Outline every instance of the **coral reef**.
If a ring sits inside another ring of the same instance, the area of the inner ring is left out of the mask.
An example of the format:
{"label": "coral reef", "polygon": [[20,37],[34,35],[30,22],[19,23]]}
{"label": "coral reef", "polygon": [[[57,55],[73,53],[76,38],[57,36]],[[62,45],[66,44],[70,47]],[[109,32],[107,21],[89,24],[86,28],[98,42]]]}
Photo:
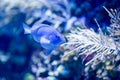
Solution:
{"label": "coral reef", "polygon": [[[105,0],[0,0],[0,80],[120,80],[119,73],[120,75],[120,21],[119,0],[103,1]],[[66,37],[66,42],[62,44],[56,49],[53,50],[49,55],[45,55],[45,49],[38,43],[33,40],[31,35],[24,34],[23,24],[28,24],[29,27],[38,26],[41,24],[46,24],[56,29],[62,35]]]}

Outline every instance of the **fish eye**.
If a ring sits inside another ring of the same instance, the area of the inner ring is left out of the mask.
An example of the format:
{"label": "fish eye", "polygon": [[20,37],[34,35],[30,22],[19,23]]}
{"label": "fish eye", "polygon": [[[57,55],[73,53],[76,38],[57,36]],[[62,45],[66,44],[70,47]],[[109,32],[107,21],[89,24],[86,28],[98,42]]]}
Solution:
{"label": "fish eye", "polygon": [[55,39],[59,39],[59,36],[57,35],[53,35],[49,36],[49,38],[55,40]]}
{"label": "fish eye", "polygon": [[61,38],[57,35],[50,35],[49,38],[51,41],[51,43],[59,43],[60,39]]}

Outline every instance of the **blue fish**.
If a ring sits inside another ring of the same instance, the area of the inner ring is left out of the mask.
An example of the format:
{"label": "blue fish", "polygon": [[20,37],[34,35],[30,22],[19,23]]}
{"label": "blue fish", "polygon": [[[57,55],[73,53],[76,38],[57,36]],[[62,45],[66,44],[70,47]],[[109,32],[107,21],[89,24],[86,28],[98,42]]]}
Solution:
{"label": "blue fish", "polygon": [[54,50],[61,44],[65,42],[65,39],[62,34],[61,34],[54,28],[50,26],[45,24],[33,25],[31,29],[27,24],[23,24],[23,29],[24,27],[25,34],[31,34],[32,35],[34,40],[39,43],[40,43],[41,46],[45,49],[46,49],[46,55],[50,54],[53,50]]}

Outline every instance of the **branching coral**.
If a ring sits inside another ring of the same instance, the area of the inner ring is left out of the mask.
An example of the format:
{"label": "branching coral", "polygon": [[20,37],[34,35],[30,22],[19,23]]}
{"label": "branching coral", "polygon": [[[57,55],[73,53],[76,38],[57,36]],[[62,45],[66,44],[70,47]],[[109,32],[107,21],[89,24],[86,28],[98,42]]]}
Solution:
{"label": "branching coral", "polygon": [[111,17],[111,21],[110,19],[111,23],[111,25],[110,25],[112,29],[108,31],[110,32],[110,35],[113,39],[115,41],[116,47],[117,48],[120,50],[120,11],[118,11],[115,9],[111,9],[110,11],[106,8],[104,6],[104,9],[108,12],[110,17]]}
{"label": "branching coral", "polygon": [[[119,51],[119,42],[120,44],[119,39],[120,39],[119,37],[120,33],[119,33],[120,31],[119,18],[118,16],[120,15],[118,11],[118,13],[113,13],[112,15],[109,11],[110,18],[111,16],[111,21],[112,31],[115,31],[110,33],[113,34],[113,37],[108,37],[107,35],[103,35],[102,31],[99,27],[99,34],[95,33],[93,30],[85,29],[77,29],[70,31],[72,32],[67,35],[68,42],[62,45],[63,49],[65,50],[65,54],[63,56],[63,60],[69,60],[69,57],[77,55],[75,56],[79,57],[81,55],[85,55],[86,57],[84,57],[83,61],[86,60],[87,57],[91,56],[93,56],[91,60],[87,61],[86,65],[87,65],[93,62],[96,62],[96,60],[100,61],[104,61],[107,60],[107,56],[109,56],[109,58],[113,56],[113,55],[117,55]],[[115,40],[115,36],[118,35],[117,38],[117,40]],[[106,8],[105,9],[108,11]]]}

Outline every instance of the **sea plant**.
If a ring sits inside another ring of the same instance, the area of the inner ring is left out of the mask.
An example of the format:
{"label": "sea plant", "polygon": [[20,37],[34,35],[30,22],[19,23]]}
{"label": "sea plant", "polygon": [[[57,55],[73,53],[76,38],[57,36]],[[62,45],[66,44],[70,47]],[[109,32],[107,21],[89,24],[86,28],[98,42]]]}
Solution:
{"label": "sea plant", "polygon": [[[95,18],[95,21],[97,24],[99,28],[99,33],[94,32],[94,30],[90,29],[81,29],[79,28],[72,30],[71,31],[69,34],[68,33],[66,37],[67,39],[69,41],[61,45],[62,46],[64,51],[63,60],[69,60],[71,56],[78,56],[76,57],[84,56],[83,58],[83,62],[86,62],[85,65],[88,65],[97,61],[103,62],[119,54],[120,48],[120,20],[119,15],[120,17],[120,12],[115,9],[116,10],[111,9],[111,13],[105,6],[104,9],[108,12],[110,17],[111,17],[111,24],[109,28],[110,30],[111,28],[110,35],[107,35],[103,34],[103,33],[98,23]],[[88,61],[87,58],[90,58]],[[115,59],[111,60],[114,61],[114,60]]]}

